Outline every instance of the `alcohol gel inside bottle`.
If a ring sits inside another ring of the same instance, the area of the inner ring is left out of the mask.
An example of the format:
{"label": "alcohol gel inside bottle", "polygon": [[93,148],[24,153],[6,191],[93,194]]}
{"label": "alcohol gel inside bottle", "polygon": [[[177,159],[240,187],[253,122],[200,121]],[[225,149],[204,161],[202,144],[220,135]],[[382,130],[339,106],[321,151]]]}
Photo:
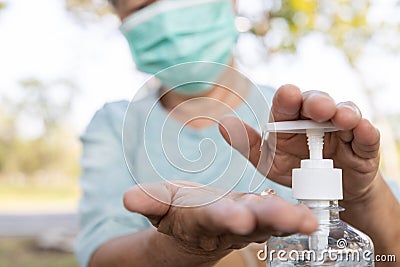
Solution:
{"label": "alcohol gel inside bottle", "polygon": [[342,170],[333,167],[333,161],[329,159],[323,159],[323,143],[324,133],[338,130],[330,123],[318,123],[308,120],[267,123],[265,132],[305,133],[307,135],[310,154],[310,159],[301,161],[301,168],[292,169],[292,196],[311,209],[319,221],[319,229],[309,236],[296,234],[285,237],[272,237],[267,241],[264,253],[269,267],[310,266],[331,266],[342,267],[346,266],[359,267],[374,266],[374,254],[372,241],[369,237],[341,220],[338,213],[343,210],[338,204],[338,200],[343,199],[342,188]]}

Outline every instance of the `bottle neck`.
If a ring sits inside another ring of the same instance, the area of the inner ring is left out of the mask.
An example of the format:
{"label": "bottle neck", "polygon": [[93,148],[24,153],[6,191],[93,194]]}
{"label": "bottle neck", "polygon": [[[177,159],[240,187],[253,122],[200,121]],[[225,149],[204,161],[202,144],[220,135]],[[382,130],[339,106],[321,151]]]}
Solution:
{"label": "bottle neck", "polygon": [[339,212],[344,210],[338,204],[338,200],[299,200],[299,204],[303,204],[306,206],[312,211],[319,221],[320,224],[324,224],[338,221],[340,220],[339,216]]}

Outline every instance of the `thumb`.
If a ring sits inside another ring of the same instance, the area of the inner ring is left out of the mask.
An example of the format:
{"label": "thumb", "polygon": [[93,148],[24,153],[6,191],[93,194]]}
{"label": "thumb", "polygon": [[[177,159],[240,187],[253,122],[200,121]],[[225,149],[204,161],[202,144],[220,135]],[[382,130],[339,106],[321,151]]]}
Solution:
{"label": "thumb", "polygon": [[168,212],[172,199],[172,195],[169,189],[162,183],[150,183],[148,184],[143,184],[134,186],[129,189],[124,193],[123,202],[126,209],[132,212],[140,213],[145,216],[151,221],[153,225],[157,226],[160,219]]}
{"label": "thumb", "polygon": [[227,143],[237,150],[253,164],[257,169],[261,166],[259,166],[261,155],[260,146],[261,148],[261,137],[257,131],[248,125],[238,118],[233,116],[225,116],[220,120],[219,125],[219,129],[221,134]]}

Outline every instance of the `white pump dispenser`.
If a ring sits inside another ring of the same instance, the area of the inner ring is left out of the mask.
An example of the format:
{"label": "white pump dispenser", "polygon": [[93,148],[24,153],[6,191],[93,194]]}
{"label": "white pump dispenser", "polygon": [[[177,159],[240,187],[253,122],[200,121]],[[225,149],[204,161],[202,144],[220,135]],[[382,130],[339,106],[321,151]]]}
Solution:
{"label": "white pump dispenser", "polygon": [[[285,237],[273,237],[267,242],[269,251],[279,248],[283,249],[288,253],[290,248],[298,252],[313,251],[314,259],[308,259],[304,258],[295,260],[288,258],[284,261],[280,259],[270,259],[266,266],[362,266],[373,266],[373,262],[369,261],[365,261],[357,263],[342,259],[337,259],[333,260],[326,256],[327,249],[339,249],[336,243],[343,239],[355,248],[357,247],[362,250],[366,249],[373,252],[373,246],[371,240],[366,236],[340,220],[338,214],[342,210],[338,205],[338,200],[343,200],[342,179],[342,170],[333,167],[333,159],[323,159],[323,155],[324,133],[338,130],[331,122],[319,123],[309,120],[300,120],[296,121],[286,121],[265,124],[264,132],[291,133],[307,134],[310,158],[302,160],[300,168],[296,168],[292,170],[292,196],[310,208],[318,219],[320,223],[319,229],[309,236],[296,235]],[[347,251],[345,247],[344,250],[338,250],[341,256]],[[309,265],[303,265],[306,261]],[[337,241],[332,243],[332,239]]]}
{"label": "white pump dispenser", "polygon": [[[323,159],[323,147],[324,133],[338,130],[331,122],[319,123],[309,120],[299,120],[297,121],[288,121],[272,123],[268,123],[265,128],[265,131],[272,132],[299,133],[306,133],[308,140],[308,144],[310,157],[306,160],[301,160],[301,168],[292,169],[292,197],[301,201],[309,206],[321,210],[315,214],[319,220],[329,220],[329,210],[325,209],[329,206],[329,200],[339,200],[343,199],[342,186],[342,170],[333,168],[333,160],[329,159]],[[323,229],[318,229],[320,230],[309,237],[309,247],[317,251],[324,249],[328,243],[328,238],[329,232]]]}
{"label": "white pump dispenser", "polygon": [[272,123],[268,123],[265,127],[265,131],[270,132],[293,133],[305,133],[308,138],[308,143],[310,155],[310,159],[301,161],[301,168],[293,169],[292,174],[292,197],[299,200],[339,200],[343,199],[342,186],[342,170],[333,168],[333,161],[330,159],[323,159],[323,143],[324,133],[338,130],[331,122],[319,123],[308,120],[299,120],[297,121],[288,121]]}

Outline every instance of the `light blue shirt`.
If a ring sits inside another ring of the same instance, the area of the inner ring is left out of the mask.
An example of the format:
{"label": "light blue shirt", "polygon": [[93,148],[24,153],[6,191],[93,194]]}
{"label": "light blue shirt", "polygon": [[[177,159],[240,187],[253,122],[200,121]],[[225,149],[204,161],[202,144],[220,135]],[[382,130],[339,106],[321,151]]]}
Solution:
{"label": "light blue shirt", "polygon": [[[291,201],[290,190],[266,179],[241,155],[227,144],[220,134],[216,124],[203,130],[195,130],[182,124],[170,117],[157,101],[157,94],[153,93],[140,100],[131,103],[124,101],[107,104],[97,112],[82,137],[83,146],[81,185],[83,192],[79,208],[81,229],[76,242],[76,252],[80,266],[87,266],[92,253],[103,243],[115,237],[134,233],[151,226],[148,220],[143,216],[129,212],[123,208],[122,196],[127,189],[137,183],[161,181],[162,179],[191,181],[227,190],[246,192],[259,192],[268,187],[273,189],[281,196]],[[259,131],[268,118],[269,104],[275,91],[268,87],[261,87],[259,91],[253,87],[246,98],[246,102],[231,112]]]}

